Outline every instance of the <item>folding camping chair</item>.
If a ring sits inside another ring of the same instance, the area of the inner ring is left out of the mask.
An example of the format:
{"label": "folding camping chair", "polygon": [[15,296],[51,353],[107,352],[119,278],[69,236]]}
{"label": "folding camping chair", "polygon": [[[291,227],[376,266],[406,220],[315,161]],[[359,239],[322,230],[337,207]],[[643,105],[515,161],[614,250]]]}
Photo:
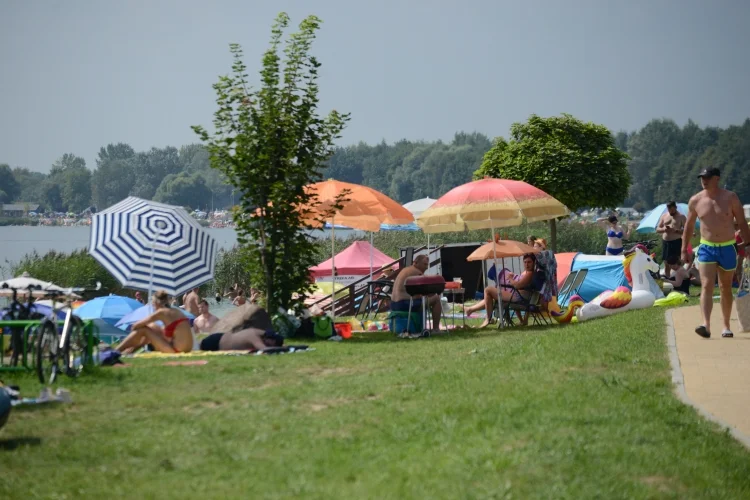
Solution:
{"label": "folding camping chair", "polygon": [[362,314],[363,321],[369,318],[370,313],[376,314],[382,310],[382,301],[391,299],[391,294],[393,285],[393,281],[389,280],[374,280],[367,283],[367,289],[364,293],[360,303],[359,307],[355,316]]}
{"label": "folding camping chair", "polygon": [[587,275],[589,269],[579,269],[581,270],[572,271],[567,277],[559,291],[557,303],[561,305],[565,303],[569,298],[575,294],[577,294]]}
{"label": "folding camping chair", "polygon": [[542,303],[542,291],[544,280],[544,271],[538,270],[531,288],[526,290],[531,292],[530,296],[524,297],[517,288],[512,285],[506,284],[500,284],[501,287],[511,292],[511,301],[503,301],[503,311],[505,322],[510,326],[515,326],[513,319],[514,314],[518,318],[520,324],[520,315],[525,312],[528,317],[523,321],[527,323],[530,318],[534,325],[552,324],[544,313]]}

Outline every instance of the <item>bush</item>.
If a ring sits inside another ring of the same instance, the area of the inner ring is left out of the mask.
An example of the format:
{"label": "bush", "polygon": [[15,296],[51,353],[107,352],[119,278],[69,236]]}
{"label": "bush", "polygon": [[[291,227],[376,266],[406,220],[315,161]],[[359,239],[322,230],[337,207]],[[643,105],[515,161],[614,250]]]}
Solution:
{"label": "bush", "polygon": [[98,280],[102,285],[102,289],[92,295],[95,296],[103,296],[111,293],[120,294],[123,288],[115,278],[85,250],[78,250],[69,254],[52,251],[44,255],[40,255],[36,252],[24,256],[19,262],[10,265],[11,275],[18,276],[25,272],[37,279],[51,282],[62,287],[70,287],[93,286]]}
{"label": "bush", "polygon": [[220,250],[217,257],[214,275],[214,281],[209,285],[214,291],[222,294],[237,282],[243,290],[248,290],[251,284],[250,275],[248,271],[248,267],[245,263],[246,258],[240,247],[236,246],[229,250]]}
{"label": "bush", "polygon": [[13,217],[0,217],[0,226],[17,226],[21,225],[34,226],[39,225],[39,220],[34,218],[28,217],[21,218]]}

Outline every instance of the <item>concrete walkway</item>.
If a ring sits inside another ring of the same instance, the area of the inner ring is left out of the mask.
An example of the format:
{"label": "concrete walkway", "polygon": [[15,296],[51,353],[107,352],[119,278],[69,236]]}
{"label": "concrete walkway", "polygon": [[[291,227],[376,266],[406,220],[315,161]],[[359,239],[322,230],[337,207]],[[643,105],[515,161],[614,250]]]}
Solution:
{"label": "concrete walkway", "polygon": [[712,335],[710,339],[703,339],[694,332],[694,328],[702,322],[699,306],[680,308],[667,312],[668,325],[673,326],[672,332],[668,331],[672,351],[673,379],[677,384],[678,394],[681,390],[680,383],[684,384],[684,391],[688,402],[715,421],[733,428],[735,436],[750,447],[750,333],[742,333],[737,317],[736,310],[733,310],[731,327],[735,335],[733,339],[725,339],[721,337],[722,328],[719,304],[716,303],[712,316]]}

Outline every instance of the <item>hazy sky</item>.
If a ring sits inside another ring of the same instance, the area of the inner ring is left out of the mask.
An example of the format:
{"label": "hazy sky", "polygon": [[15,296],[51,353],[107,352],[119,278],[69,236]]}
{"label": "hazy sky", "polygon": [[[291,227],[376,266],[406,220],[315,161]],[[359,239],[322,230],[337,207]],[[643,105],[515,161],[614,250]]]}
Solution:
{"label": "hazy sky", "polygon": [[703,125],[740,124],[750,113],[750,1],[666,0],[469,0],[440,2],[435,0],[266,0],[127,0],[0,0],[0,162],[47,172],[54,160],[67,151],[84,157],[91,169],[99,147],[111,142],[129,142],[136,150],[198,142],[189,125],[210,125],[216,102],[212,84],[230,69],[229,42],[242,43],[252,78],[256,76],[274,17],[282,9],[290,14],[294,27],[308,14],[318,15],[324,22],[313,50],[321,63],[321,112],[336,109],[353,113],[340,144],[402,139],[449,140],[455,131],[480,131],[491,136],[506,135],[512,122],[525,120],[530,114],[551,115],[565,112],[618,129],[635,130],[654,117],[670,117],[683,125],[689,117]]}

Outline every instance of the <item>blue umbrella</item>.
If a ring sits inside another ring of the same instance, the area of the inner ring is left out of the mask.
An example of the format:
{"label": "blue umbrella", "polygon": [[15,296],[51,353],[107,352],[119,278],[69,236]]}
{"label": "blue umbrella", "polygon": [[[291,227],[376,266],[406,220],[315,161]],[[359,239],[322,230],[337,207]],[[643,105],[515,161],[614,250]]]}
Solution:
{"label": "blue umbrella", "polygon": [[413,223],[400,225],[381,224],[381,231],[419,231],[420,229],[414,221]]}
{"label": "blue umbrella", "polygon": [[[141,307],[133,311],[120,319],[115,325],[117,327],[124,331],[128,331],[134,323],[142,320],[154,313],[153,306],[149,304]],[[186,310],[182,309],[180,310],[190,321],[191,325],[196,316]],[[163,327],[163,323],[160,321],[156,323]]]}
{"label": "blue umbrella", "polygon": [[[659,220],[664,213],[667,212],[667,208],[666,204],[661,204],[649,212],[648,212],[639,225],[636,231],[639,233],[655,233]],[[679,212],[687,217],[688,213],[688,205],[684,203],[677,203],[677,210]],[[696,220],[696,229],[699,229],[699,222]]]}
{"label": "blue umbrella", "polygon": [[132,298],[114,295],[109,296],[100,297],[90,300],[73,311],[74,314],[82,319],[100,319],[114,326],[121,318],[144,305]]}

